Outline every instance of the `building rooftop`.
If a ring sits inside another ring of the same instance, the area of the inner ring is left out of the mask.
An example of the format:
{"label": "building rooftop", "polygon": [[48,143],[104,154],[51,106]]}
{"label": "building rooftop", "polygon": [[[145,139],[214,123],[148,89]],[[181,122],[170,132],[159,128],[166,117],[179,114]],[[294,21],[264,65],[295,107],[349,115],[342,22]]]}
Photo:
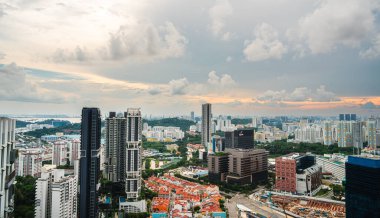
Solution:
{"label": "building rooftop", "polygon": [[370,155],[366,154],[368,155],[360,155],[348,156],[348,160],[347,163],[360,166],[372,168],[380,168],[380,156],[372,155]]}
{"label": "building rooftop", "polygon": [[284,155],[278,158],[287,159],[293,160],[298,159],[306,155],[305,153],[291,153]]}

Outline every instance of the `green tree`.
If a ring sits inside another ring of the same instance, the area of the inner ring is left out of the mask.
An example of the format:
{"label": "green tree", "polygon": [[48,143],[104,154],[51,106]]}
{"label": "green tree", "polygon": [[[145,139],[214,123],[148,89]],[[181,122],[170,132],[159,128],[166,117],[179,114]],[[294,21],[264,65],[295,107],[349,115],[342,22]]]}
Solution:
{"label": "green tree", "polygon": [[145,161],[145,169],[148,170],[151,168],[151,159],[149,158],[148,157]]}
{"label": "green tree", "polygon": [[144,120],[143,122],[149,123],[147,124],[150,126],[170,126],[181,127],[179,128],[183,131],[188,131],[191,125],[195,125],[195,122],[189,120],[176,118],[162,118],[164,119],[152,120]]}
{"label": "green tree", "polygon": [[17,217],[34,217],[35,192],[36,180],[34,177],[30,176],[20,177],[22,176],[17,176],[16,178],[15,193],[15,201],[14,216]]}
{"label": "green tree", "polygon": [[200,211],[200,205],[199,207],[198,205],[194,207],[194,212],[197,213]]}

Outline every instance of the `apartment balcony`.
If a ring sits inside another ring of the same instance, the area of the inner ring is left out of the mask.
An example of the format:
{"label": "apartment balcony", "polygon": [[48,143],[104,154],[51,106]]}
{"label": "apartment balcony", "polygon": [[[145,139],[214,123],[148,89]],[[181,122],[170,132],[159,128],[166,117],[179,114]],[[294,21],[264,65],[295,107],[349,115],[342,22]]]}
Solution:
{"label": "apartment balcony", "polygon": [[14,182],[16,176],[16,172],[14,169],[10,174],[6,176],[6,178],[5,189],[9,189],[9,188]]}

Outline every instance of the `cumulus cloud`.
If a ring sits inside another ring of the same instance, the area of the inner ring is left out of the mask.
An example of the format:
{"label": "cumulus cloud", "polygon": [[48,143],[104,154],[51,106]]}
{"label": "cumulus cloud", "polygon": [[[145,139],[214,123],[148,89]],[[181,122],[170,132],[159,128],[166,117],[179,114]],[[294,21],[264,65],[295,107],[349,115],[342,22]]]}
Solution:
{"label": "cumulus cloud", "polygon": [[111,34],[106,54],[107,58],[114,59],[114,60],[128,58],[149,59],[147,60],[158,59],[175,58],[183,55],[185,51],[187,40],[176,28],[171,22],[167,22],[165,25],[158,27],[149,22],[139,21],[141,22],[127,24],[123,26],[115,33]]}
{"label": "cumulus cloud", "polygon": [[78,46],[73,50],[75,51],[70,51],[66,49],[57,49],[55,53],[53,54],[52,59],[53,61],[58,63],[73,62],[79,62],[90,61],[92,58],[86,48],[82,48]]}
{"label": "cumulus cloud", "polygon": [[105,46],[99,47],[89,50],[84,47],[78,46],[74,50],[60,48],[55,51],[51,59],[55,62],[61,63],[70,62],[81,62],[97,60],[120,60],[129,59],[143,61],[151,61],[170,58],[177,58],[183,56],[185,52],[188,40],[183,36],[171,22],[166,22],[165,25],[157,26],[150,22],[145,20],[136,20],[131,18],[129,22],[124,25],[120,26],[119,30],[110,34],[108,41],[104,42]]}
{"label": "cumulus cloud", "polygon": [[220,37],[221,40],[227,41],[229,40],[235,35],[232,33],[224,30],[226,18],[231,15],[233,14],[233,9],[228,0],[220,0],[216,2],[216,4],[209,10],[209,14],[211,21],[211,30],[215,37]]}
{"label": "cumulus cloud", "polygon": [[42,88],[34,81],[29,78],[22,67],[17,66],[14,62],[11,64],[0,67],[0,100],[16,101],[31,102],[41,102],[58,103],[62,103],[67,100],[57,93]]}
{"label": "cumulus cloud", "polygon": [[380,106],[375,104],[374,103],[370,101],[371,102],[368,102],[362,105],[361,106],[362,109],[366,109],[370,110],[375,109],[380,109]]}
{"label": "cumulus cloud", "polygon": [[375,23],[375,16],[374,9],[377,7],[375,1],[371,0],[336,0],[332,1],[326,0],[322,0],[316,9],[311,13],[299,20],[297,28],[288,30],[288,35],[290,40],[296,43],[297,50],[303,51],[304,49],[300,48],[303,43],[314,54],[326,53],[335,49],[338,45],[342,45],[352,47],[358,47],[362,41],[369,37],[374,29]]}
{"label": "cumulus cloud", "polygon": [[0,1],[0,18],[6,15],[7,14],[6,11],[10,9],[14,9],[13,8],[10,4],[5,3],[1,3]]}
{"label": "cumulus cloud", "polygon": [[235,85],[236,83],[229,74],[224,74],[220,76],[217,75],[216,71],[211,71],[208,75],[208,82],[209,84],[223,87]]}
{"label": "cumulus cloud", "polygon": [[282,42],[278,40],[278,34],[276,30],[270,25],[266,23],[262,23],[260,26],[256,27],[254,32],[255,38],[254,40],[245,42],[246,47],[245,47],[244,51],[245,58],[249,61],[260,61],[268,59],[281,59],[283,55],[287,52],[286,46]]}
{"label": "cumulus cloud", "polygon": [[192,95],[208,95],[212,93],[216,93],[220,94],[226,91],[230,91],[230,88],[234,87],[236,84],[235,80],[228,74],[223,74],[219,75],[214,71],[210,71],[208,75],[207,82],[200,83],[189,81],[186,77],[179,79],[173,79],[167,84],[160,87],[156,86],[152,86],[148,91],[151,95],[162,93],[166,93],[170,95],[183,95],[187,94]]}
{"label": "cumulus cloud", "polygon": [[187,89],[189,85],[187,78],[181,78],[183,79],[171,80],[169,83],[169,90],[171,95],[182,95],[187,93]]}
{"label": "cumulus cloud", "polygon": [[148,93],[152,95],[156,95],[161,93],[163,91],[158,87],[152,86],[154,87],[150,87],[148,90]]}
{"label": "cumulus cloud", "polygon": [[318,89],[317,87],[316,93],[312,96],[312,100],[318,102],[325,102],[338,101],[341,99],[337,97],[335,93],[326,90],[326,89],[324,85],[321,85]]}
{"label": "cumulus cloud", "polygon": [[257,100],[261,101],[278,102],[286,101],[297,102],[309,101],[318,102],[326,102],[339,101],[340,99],[332,92],[325,90],[325,86],[322,85],[314,92],[310,89],[306,87],[299,87],[290,92],[288,92],[285,90],[277,91],[269,90],[257,97]]}
{"label": "cumulus cloud", "polygon": [[374,59],[380,57],[380,34],[378,34],[373,41],[371,47],[366,50],[360,52],[359,54],[361,58],[370,59]]}
{"label": "cumulus cloud", "polygon": [[268,90],[258,97],[257,99],[261,101],[272,101],[277,102],[275,101],[280,101],[284,100],[285,97],[287,93],[286,94],[286,90],[277,91],[269,90]]}

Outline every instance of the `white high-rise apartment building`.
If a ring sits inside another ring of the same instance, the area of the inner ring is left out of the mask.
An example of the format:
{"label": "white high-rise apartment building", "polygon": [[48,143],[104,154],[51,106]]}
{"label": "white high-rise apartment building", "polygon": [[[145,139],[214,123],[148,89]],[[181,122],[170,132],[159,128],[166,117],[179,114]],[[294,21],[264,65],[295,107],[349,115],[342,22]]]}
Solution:
{"label": "white high-rise apartment building", "polygon": [[17,176],[24,176],[29,175],[35,177],[39,177],[41,176],[41,172],[43,157],[43,150],[40,148],[30,148],[28,149],[19,149],[18,152],[18,158],[15,165]]}
{"label": "white high-rise apartment building", "polygon": [[13,212],[14,206],[14,188],[12,188],[15,178],[16,172],[14,167],[14,163],[16,155],[14,148],[15,144],[15,132],[16,120],[12,119],[0,117],[0,169],[0,194],[0,217],[7,218]]}
{"label": "white high-rise apartment building", "polygon": [[295,141],[300,142],[318,143],[323,141],[323,132],[322,128],[318,125],[304,125],[294,131],[295,135]]}
{"label": "white high-rise apartment building", "polygon": [[78,184],[77,179],[77,175],[73,175],[65,176],[64,169],[55,169],[55,165],[45,165],[42,170],[41,178],[36,181],[35,206],[35,217],[44,218],[56,217],[63,218],[72,218],[77,217],[77,190]]}
{"label": "white high-rise apartment building", "polygon": [[52,164],[58,166],[62,165],[66,165],[67,161],[67,142],[65,141],[56,141],[55,143],[54,141],[53,147]]}
{"label": "white high-rise apartment building", "polygon": [[348,147],[353,145],[352,138],[352,123],[349,121],[339,121],[337,124],[337,136],[338,146],[341,147]]}
{"label": "white high-rise apartment building", "polygon": [[125,115],[126,119],[126,149],[125,147],[126,153],[125,159],[126,159],[125,171],[126,169],[125,178],[125,187],[126,195],[127,199],[137,200],[141,189],[141,185],[142,163],[141,159],[142,147],[142,125],[141,112],[139,108],[128,108]]}
{"label": "white high-rise apartment building", "polygon": [[58,217],[62,218],[73,217],[71,218],[77,217],[77,189],[78,185],[77,180],[77,176],[72,175],[63,177],[59,180],[54,182],[51,184],[52,198],[52,217]]}
{"label": "white high-rise apartment building", "polygon": [[262,124],[262,118],[260,117],[253,117],[252,120],[252,126],[253,128],[257,128],[261,126]]}
{"label": "white high-rise apartment building", "polygon": [[374,149],[376,149],[376,120],[374,119],[369,119],[367,122],[367,128],[368,142],[368,146]]}
{"label": "white high-rise apartment building", "polygon": [[201,135],[201,144],[207,149],[209,144],[211,141],[212,126],[211,124],[212,120],[211,104],[207,103],[206,104],[202,104],[202,121],[201,126],[202,124]]}
{"label": "white high-rise apartment building", "polygon": [[69,142],[68,143],[68,157],[70,164],[70,166],[74,166],[74,162],[77,160],[79,160],[80,154],[80,140],[75,139]]}
{"label": "white high-rise apartment building", "polygon": [[333,144],[332,131],[332,126],[331,121],[325,121],[323,124],[323,141],[324,145],[329,145]]}
{"label": "white high-rise apartment building", "polygon": [[106,133],[105,156],[105,173],[107,179],[113,182],[125,182],[125,155],[126,133],[126,118],[123,116],[116,116],[116,112],[110,112],[108,118],[106,118]]}

